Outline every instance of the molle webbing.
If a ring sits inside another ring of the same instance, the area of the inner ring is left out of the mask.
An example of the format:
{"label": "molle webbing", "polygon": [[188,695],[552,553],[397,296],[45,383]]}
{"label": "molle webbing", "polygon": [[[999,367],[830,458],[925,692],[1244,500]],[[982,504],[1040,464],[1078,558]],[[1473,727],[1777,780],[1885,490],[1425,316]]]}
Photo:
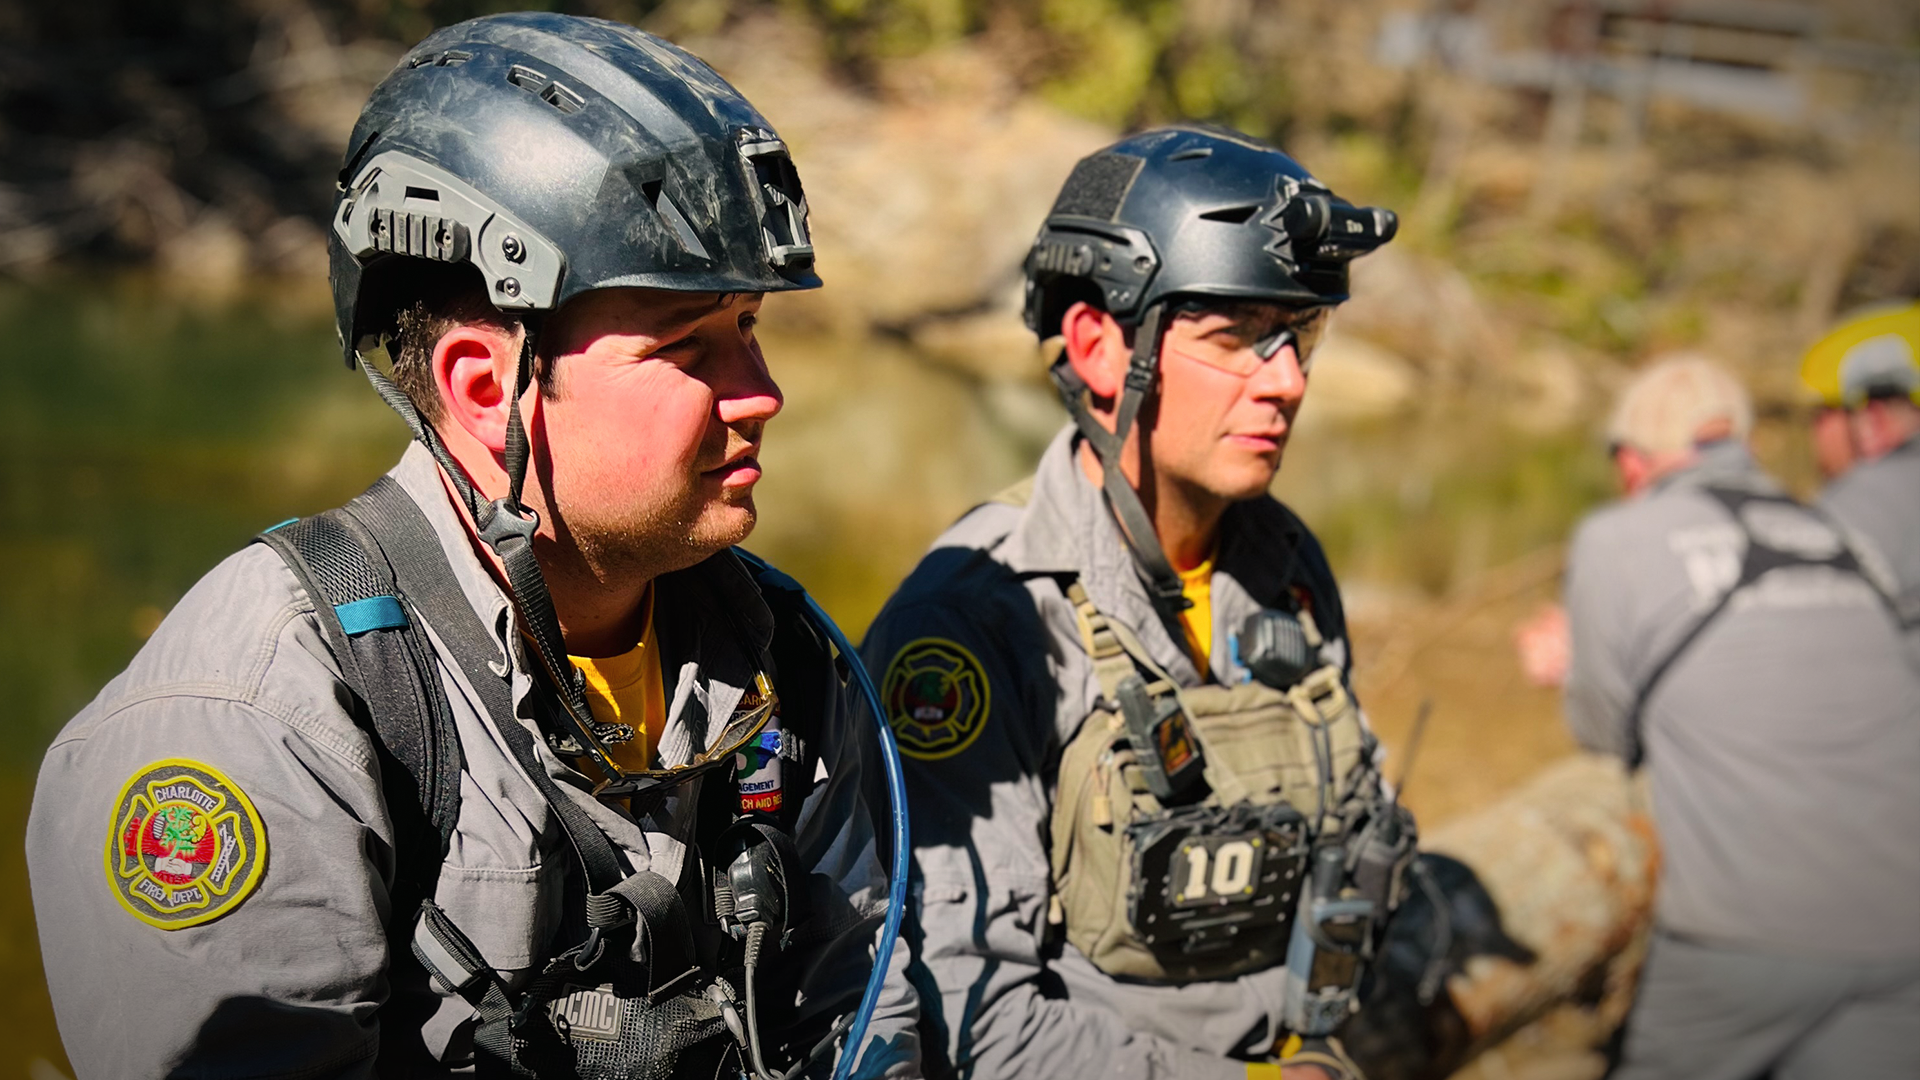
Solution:
{"label": "molle webbing", "polygon": [[1170,676],[1150,658],[1129,627],[1108,619],[1092,602],[1081,582],[1075,578],[1067,587],[1066,596],[1074,607],[1083,645],[1092,661],[1103,699],[1110,705],[1118,701],[1118,688],[1121,681],[1136,673],[1136,665],[1154,678],[1148,688],[1151,694],[1159,695],[1170,691],[1175,685]]}
{"label": "molle webbing", "polygon": [[[1376,793],[1369,737],[1335,667],[1322,666],[1286,692],[1256,682],[1181,688],[1146,652],[1131,628],[1100,613],[1078,579],[1065,586],[1101,695],[1062,752],[1050,825],[1053,890],[1048,921],[1064,925],[1065,937],[1100,969],[1114,975],[1162,983],[1226,977],[1282,963],[1309,842],[1340,835],[1361,817]],[[1199,745],[1205,786],[1163,801],[1152,792],[1142,749],[1134,743],[1119,690],[1127,682],[1147,681],[1147,696],[1158,703],[1175,698]],[[1207,859],[1238,848],[1253,871],[1242,880],[1229,871],[1207,877]],[[1231,893],[1194,893],[1193,881],[1228,881]]]}

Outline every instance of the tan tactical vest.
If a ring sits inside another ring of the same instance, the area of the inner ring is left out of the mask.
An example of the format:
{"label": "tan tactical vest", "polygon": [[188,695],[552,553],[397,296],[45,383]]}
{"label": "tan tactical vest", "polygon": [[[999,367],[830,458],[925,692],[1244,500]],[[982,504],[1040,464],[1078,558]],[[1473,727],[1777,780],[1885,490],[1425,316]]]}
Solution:
{"label": "tan tactical vest", "polygon": [[[1372,742],[1335,666],[1321,666],[1285,692],[1254,682],[1181,688],[1148,655],[1131,629],[1100,614],[1077,581],[1067,588],[1102,696],[1063,752],[1051,823],[1053,893],[1048,917],[1096,966],[1113,975],[1172,983],[1233,976],[1283,962],[1314,841],[1337,836],[1355,819],[1355,807],[1377,796],[1379,782],[1371,761]],[[1203,785],[1177,805],[1164,807],[1151,791],[1119,704],[1122,681],[1137,674],[1155,704],[1177,702],[1204,758]],[[1311,646],[1322,643],[1308,613],[1301,614]]]}

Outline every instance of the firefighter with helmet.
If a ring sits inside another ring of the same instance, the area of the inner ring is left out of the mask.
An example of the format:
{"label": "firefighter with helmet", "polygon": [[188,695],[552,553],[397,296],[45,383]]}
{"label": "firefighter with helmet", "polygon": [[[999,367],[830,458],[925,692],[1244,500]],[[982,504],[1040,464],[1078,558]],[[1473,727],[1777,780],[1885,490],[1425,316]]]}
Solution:
{"label": "firefighter with helmet", "polygon": [[817,287],[804,193],[785,146],[756,108],[695,56],[630,26],[554,14],[521,12],[458,23],[417,44],[372,94],[348,143],[329,235],[341,341],[415,437],[395,468],[347,506],[276,527],[211,571],[183,598],[122,675],[66,726],[46,755],[28,829],[28,866],[55,1014],[78,1075],[627,1076],[916,1076],[915,1000],[892,942],[901,905],[881,784],[890,741],[854,708],[828,625],[793,582],[735,547],[753,528],[763,435],[782,402],[754,332],[765,293]]}
{"label": "firefighter with helmet", "polygon": [[1916,661],[1920,664],[1920,302],[1908,300],[1875,306],[1851,315],[1808,350],[1801,365],[1801,380],[1820,397],[1813,428],[1816,456],[1830,483],[1818,498],[1820,507],[1840,521],[1883,560],[1895,587],[1895,605]]}
{"label": "firefighter with helmet", "polygon": [[1354,1067],[1327,1037],[1347,1015],[1414,851],[1413,822],[1382,793],[1373,738],[1349,688],[1350,655],[1338,589],[1320,546],[1302,521],[1267,493],[1292,431],[1329,312],[1347,297],[1348,263],[1392,238],[1394,215],[1347,204],[1280,150],[1225,129],[1179,126],[1135,134],[1081,161],[1069,176],[1027,257],[1026,321],[1041,339],[1062,340],[1052,375],[1072,419],[1044,452],[1034,477],[965,514],[936,543],[882,611],[863,646],[909,770],[921,937],[914,944],[928,1074],[1030,1079],[1352,1077]]}

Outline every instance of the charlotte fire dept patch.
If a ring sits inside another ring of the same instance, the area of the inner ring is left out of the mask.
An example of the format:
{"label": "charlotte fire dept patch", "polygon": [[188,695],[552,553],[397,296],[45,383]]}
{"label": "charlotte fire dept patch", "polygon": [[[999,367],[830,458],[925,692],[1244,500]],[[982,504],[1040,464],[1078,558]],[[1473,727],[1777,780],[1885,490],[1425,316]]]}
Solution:
{"label": "charlotte fire dept patch", "polygon": [[115,803],[105,853],[106,876],[121,904],[138,920],[169,931],[207,923],[233,910],[256,888],[268,855],[266,829],[246,795],[223,774],[203,763],[185,759],[166,759],[146,765],[125,783]]}
{"label": "charlotte fire dept patch", "polygon": [[887,670],[882,694],[901,753],[911,758],[930,761],[950,757],[969,747],[984,728],[990,704],[990,687],[979,661],[963,646],[943,638],[920,638],[900,649]]}

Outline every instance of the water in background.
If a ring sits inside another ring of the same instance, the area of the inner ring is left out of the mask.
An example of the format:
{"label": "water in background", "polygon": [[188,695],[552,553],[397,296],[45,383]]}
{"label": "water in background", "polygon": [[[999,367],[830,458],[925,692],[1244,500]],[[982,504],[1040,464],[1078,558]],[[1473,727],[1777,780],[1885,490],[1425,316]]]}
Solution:
{"label": "water in background", "polygon": [[[46,1000],[20,849],[33,774],[48,740],[125,663],[191,583],[262,528],[345,501],[391,464],[405,444],[401,425],[339,361],[324,293],[269,286],[215,302],[160,291],[143,279],[70,280],[0,285],[0,514],[0,678],[13,691],[0,745],[7,825],[0,827],[0,1010],[12,1032],[0,1054],[0,1076],[46,1076],[65,1065]],[[932,537],[957,514],[1024,474],[1065,416],[1037,377],[1030,383],[985,381],[917,356],[898,342],[783,336],[776,306],[765,334],[768,356],[789,402],[767,439],[760,526],[749,545],[805,582],[856,638]],[[1317,419],[1310,401],[1278,489],[1320,533],[1361,617],[1390,623],[1397,608],[1560,540],[1578,513],[1605,493],[1604,462],[1585,434],[1525,435],[1483,418],[1468,403],[1358,427]]]}

